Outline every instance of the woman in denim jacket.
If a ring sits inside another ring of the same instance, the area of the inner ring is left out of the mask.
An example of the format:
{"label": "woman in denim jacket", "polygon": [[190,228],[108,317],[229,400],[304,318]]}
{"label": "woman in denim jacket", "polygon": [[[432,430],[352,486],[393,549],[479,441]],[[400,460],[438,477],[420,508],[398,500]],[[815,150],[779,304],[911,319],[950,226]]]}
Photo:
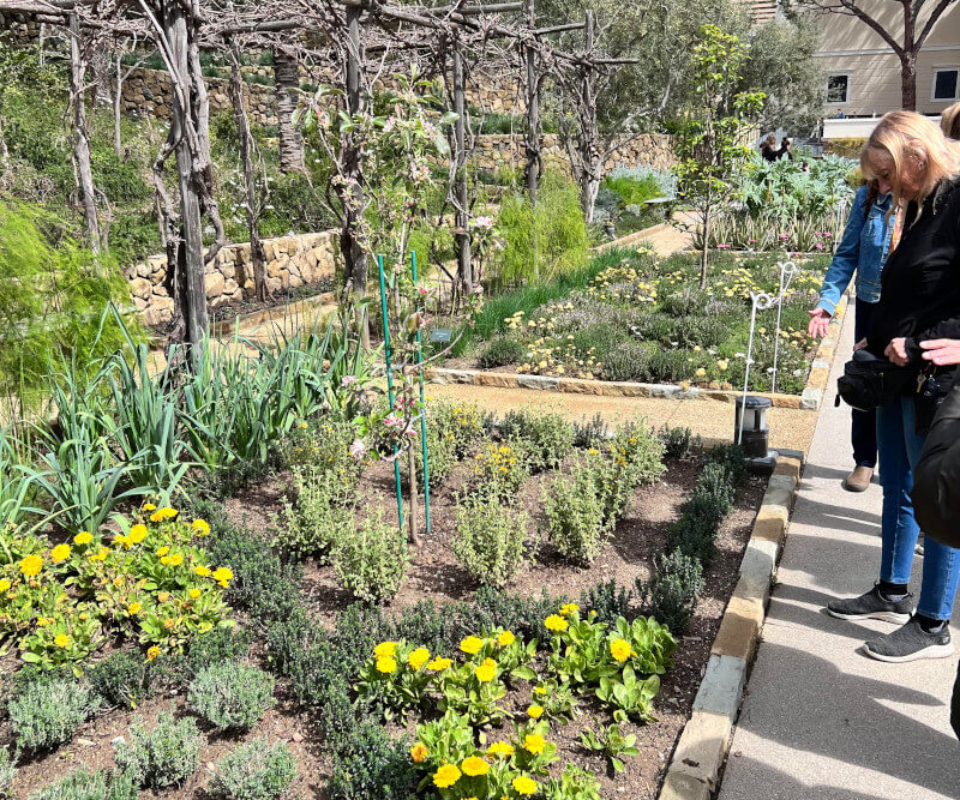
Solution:
{"label": "woman in denim jacket", "polygon": [[[825,276],[818,306],[809,312],[811,319],[808,330],[810,336],[824,336],[841,297],[856,272],[855,341],[865,337],[871,325],[872,313],[880,297],[880,283],[881,273],[889,252],[894,223],[889,213],[892,201],[890,193],[880,193],[875,182],[864,186],[857,191],[843,236]],[[853,410],[852,415],[852,442],[855,467],[843,482],[843,487],[849,491],[862,492],[869,486],[877,460],[876,413]]]}

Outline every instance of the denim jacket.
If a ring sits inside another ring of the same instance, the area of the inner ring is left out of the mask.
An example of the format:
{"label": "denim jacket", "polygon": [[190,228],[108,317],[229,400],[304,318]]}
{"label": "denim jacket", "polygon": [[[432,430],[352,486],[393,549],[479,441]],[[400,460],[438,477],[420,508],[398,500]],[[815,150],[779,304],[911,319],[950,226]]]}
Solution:
{"label": "denim jacket", "polygon": [[867,186],[862,186],[856,194],[842,238],[825,276],[818,305],[833,315],[841,297],[856,271],[856,292],[859,299],[869,303],[877,303],[880,297],[881,273],[889,253],[893,226],[887,216],[892,200],[891,194],[880,194],[867,215],[864,208],[869,190]]}

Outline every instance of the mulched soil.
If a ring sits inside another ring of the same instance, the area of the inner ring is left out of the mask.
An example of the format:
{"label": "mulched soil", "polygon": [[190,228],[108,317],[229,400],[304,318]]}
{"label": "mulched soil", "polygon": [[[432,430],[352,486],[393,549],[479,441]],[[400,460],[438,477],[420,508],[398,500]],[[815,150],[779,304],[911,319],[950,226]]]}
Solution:
{"label": "mulched soil", "polygon": [[[626,770],[614,778],[603,757],[582,749],[578,733],[595,718],[608,725],[610,716],[589,700],[580,701],[581,716],[566,726],[551,724],[551,738],[558,744],[559,767],[569,761],[594,772],[602,782],[602,797],[654,800],[678,738],[688,718],[724,610],[737,580],[739,565],[766,484],[762,479],[751,476],[738,490],[735,507],[723,524],[717,541],[718,553],[705,575],[706,587],[688,632],[679,642],[674,666],[663,678],[661,690],[655,701],[658,722],[643,725],[627,724],[627,732],[638,735],[639,756],[626,759]],[[666,528],[678,516],[678,507],[691,490],[701,469],[698,458],[668,462],[668,471],[658,483],[638,490],[627,514],[591,568],[578,568],[563,562],[547,543],[541,546],[536,560],[506,590],[523,595],[579,598],[581,590],[611,578],[628,589],[650,577],[653,558],[663,551]],[[330,760],[312,730],[310,718],[299,714],[281,681],[278,685],[279,702],[253,731],[241,737],[206,731],[199,769],[184,787],[157,794],[143,791],[141,800],[206,800],[205,786],[215,761],[242,742],[262,736],[287,741],[298,763],[300,775],[289,796],[303,800],[326,797],[323,786],[330,776]],[[449,543],[454,524],[457,494],[470,487],[470,464],[459,465],[442,488],[431,494],[432,534],[424,536],[401,591],[389,610],[399,610],[427,597],[440,602],[468,598],[477,588],[455,561]],[[134,711],[114,710],[84,724],[70,743],[22,764],[14,784],[14,797],[19,799],[77,768],[96,769],[113,767],[112,739],[127,734],[132,719],[140,716],[150,729],[158,713],[175,708],[177,714],[185,714],[183,695],[152,698]],[[228,514],[233,520],[267,536],[290,477],[283,472],[227,501]],[[326,625],[332,625],[336,613],[351,601],[339,586],[331,567],[305,563],[303,587],[315,614]],[[392,466],[377,462],[368,468],[361,486],[361,508],[381,503],[392,522],[397,519]],[[541,488],[549,475],[531,476],[517,500],[533,519],[539,518]],[[508,693],[507,704],[521,710],[530,702],[529,690]],[[12,742],[9,721],[0,722],[0,745]],[[11,674],[15,663],[9,656],[0,662],[5,674]],[[260,660],[263,650],[255,643],[250,659]]]}

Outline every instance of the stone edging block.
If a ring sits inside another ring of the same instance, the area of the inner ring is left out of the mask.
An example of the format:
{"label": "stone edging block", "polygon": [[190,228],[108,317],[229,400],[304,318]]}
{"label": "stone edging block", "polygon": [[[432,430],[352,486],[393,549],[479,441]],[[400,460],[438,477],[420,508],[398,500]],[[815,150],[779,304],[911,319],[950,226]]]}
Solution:
{"label": "stone edging block", "polygon": [[664,779],[658,800],[709,800],[717,788],[720,774],[727,755],[750,667],[754,659],[764,620],[766,606],[780,551],[799,484],[803,461],[803,453],[784,450],[764,495],[740,568],[740,578],[722,619],[720,628],[713,644],[706,671],[695,699],[691,716],[682,733]]}

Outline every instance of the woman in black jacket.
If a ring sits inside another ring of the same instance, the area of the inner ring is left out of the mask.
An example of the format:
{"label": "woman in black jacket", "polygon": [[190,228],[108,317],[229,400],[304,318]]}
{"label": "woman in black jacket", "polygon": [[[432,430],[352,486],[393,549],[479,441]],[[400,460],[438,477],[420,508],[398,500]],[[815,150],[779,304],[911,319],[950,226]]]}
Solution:
{"label": "woman in black jacket", "polygon": [[915,615],[908,587],[919,529],[910,497],[914,472],[930,421],[923,414],[930,407],[920,390],[928,377],[948,389],[951,374],[920,374],[924,364],[919,341],[960,336],[960,145],[949,142],[931,120],[911,112],[892,112],[882,119],[868,141],[861,162],[864,177],[878,179],[881,191],[893,192],[894,235],[892,249],[882,274],[880,295],[868,337],[856,345],[915,372],[921,378],[909,380],[902,396],[878,410],[877,430],[881,486],[883,490],[882,549],[879,583],[860,597],[829,602],[827,612],[842,619],[874,618],[902,624],[895,632],[865,643],[865,652],[877,660],[892,662],[950,656],[953,652],[948,625],[960,577],[960,551],[932,540],[925,545],[922,588]]}

